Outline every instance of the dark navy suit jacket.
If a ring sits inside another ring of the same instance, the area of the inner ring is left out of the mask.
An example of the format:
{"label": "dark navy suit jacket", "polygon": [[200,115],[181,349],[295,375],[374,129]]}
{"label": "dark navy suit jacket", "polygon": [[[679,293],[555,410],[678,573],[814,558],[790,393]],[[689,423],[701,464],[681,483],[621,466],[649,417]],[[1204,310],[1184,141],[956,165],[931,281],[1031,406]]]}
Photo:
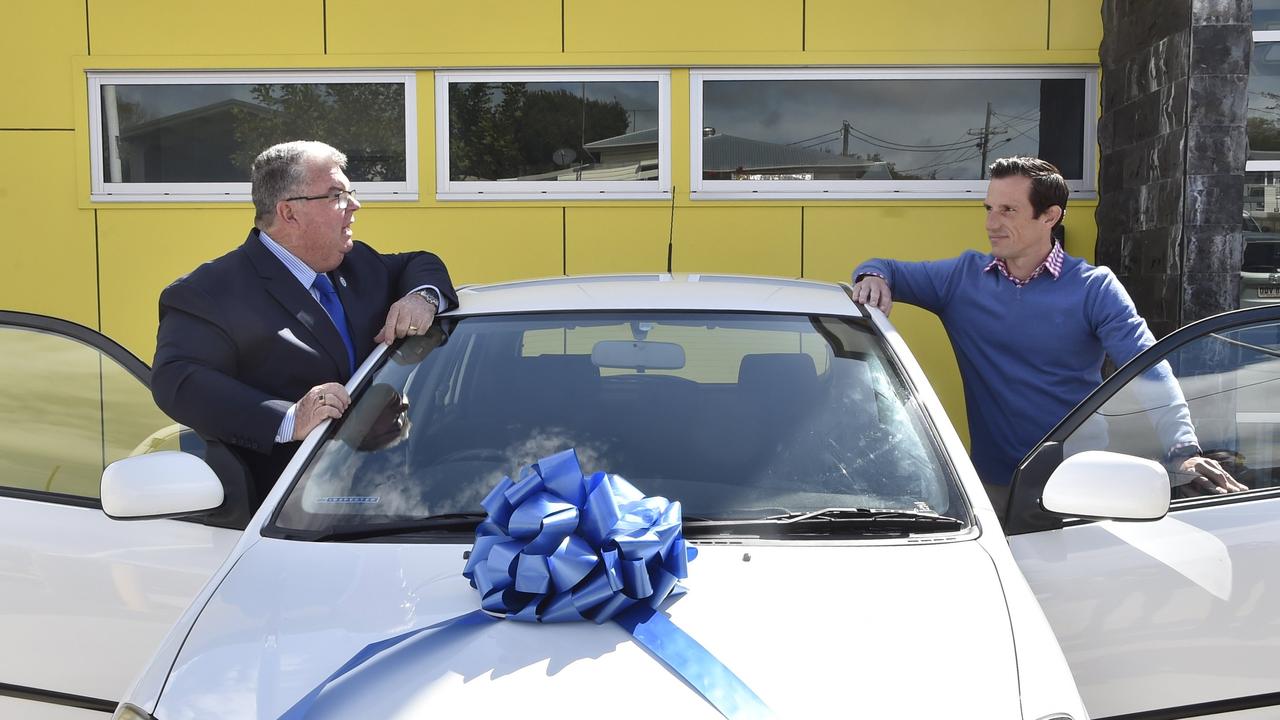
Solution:
{"label": "dark navy suit jacket", "polygon": [[[159,407],[172,418],[208,438],[236,447],[254,481],[257,506],[297,449],[298,443],[275,444],[275,437],[288,408],[314,386],[327,382],[345,382],[353,373],[339,332],[315,298],[263,244],[255,228],[242,246],[199,267],[161,292],[157,344],[152,373],[152,393]],[[458,303],[445,266],[436,255],[426,252],[382,254],[357,241],[332,276],[348,320],[357,359],[363,359],[372,351],[390,305],[413,289],[429,284],[439,290],[447,306]]]}

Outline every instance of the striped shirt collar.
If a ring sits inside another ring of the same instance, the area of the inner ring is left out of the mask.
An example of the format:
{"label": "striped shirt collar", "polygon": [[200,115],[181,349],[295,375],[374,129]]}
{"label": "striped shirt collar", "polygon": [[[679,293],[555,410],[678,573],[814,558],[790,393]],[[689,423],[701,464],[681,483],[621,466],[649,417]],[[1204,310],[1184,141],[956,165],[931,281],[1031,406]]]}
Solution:
{"label": "striped shirt collar", "polygon": [[318,273],[312,269],[282,246],[270,238],[265,231],[259,230],[259,237],[265,247],[282,262],[294,277],[306,288],[310,290]]}
{"label": "striped shirt collar", "polygon": [[1004,260],[1000,258],[996,258],[984,268],[982,272],[987,272],[997,268],[1003,276],[1012,282],[1018,287],[1023,287],[1041,275],[1047,272],[1055,281],[1060,275],[1065,254],[1060,243],[1053,241],[1051,250],[1044,260],[1026,280],[1019,280],[1011,275]]}

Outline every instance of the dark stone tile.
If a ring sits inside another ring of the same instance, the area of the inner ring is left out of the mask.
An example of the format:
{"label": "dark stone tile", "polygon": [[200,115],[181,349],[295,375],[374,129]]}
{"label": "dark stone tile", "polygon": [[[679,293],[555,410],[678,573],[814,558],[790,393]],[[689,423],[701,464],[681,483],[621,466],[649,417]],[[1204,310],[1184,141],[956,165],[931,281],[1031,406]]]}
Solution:
{"label": "dark stone tile", "polygon": [[1187,174],[1202,175],[1229,174],[1244,169],[1247,153],[1247,145],[1246,132],[1243,126],[1226,126],[1194,125],[1189,128],[1186,153]]}
{"label": "dark stone tile", "polygon": [[1238,308],[1239,288],[1239,272],[1231,273],[1185,273],[1182,278],[1181,307],[1181,319],[1184,324],[1230,310]]}
{"label": "dark stone tile", "polygon": [[1096,131],[1097,133],[1097,140],[1100,150],[1100,157],[1104,158],[1112,151],[1114,144],[1114,115],[1110,113],[1101,114],[1098,119]]}
{"label": "dark stone tile", "polygon": [[1186,126],[1188,117],[1187,110],[1189,94],[1188,84],[1183,80],[1161,88],[1156,105],[1157,114],[1153,127],[1148,131],[1152,135],[1166,133]]}
{"label": "dark stone tile", "polygon": [[1163,276],[1172,274],[1176,276],[1180,269],[1179,264],[1180,247],[1177,239],[1180,234],[1175,226],[1155,227],[1135,233],[1132,237],[1132,249],[1137,255],[1138,276]]}
{"label": "dark stone tile", "polygon": [[1252,0],[1191,0],[1191,24],[1196,26],[1222,24],[1250,24],[1252,19]]}
{"label": "dark stone tile", "polygon": [[1191,72],[1198,75],[1237,74],[1247,75],[1249,71],[1249,58],[1252,41],[1251,27],[1237,24],[1235,25],[1212,25],[1195,27],[1192,31]]}
{"label": "dark stone tile", "polygon": [[1171,326],[1176,326],[1178,307],[1176,294],[1171,298],[1166,288],[1170,282],[1177,284],[1177,276],[1158,274],[1137,276],[1125,276],[1120,279],[1133,300],[1139,315],[1143,317],[1155,333],[1161,332],[1156,329]]}
{"label": "dark stone tile", "polygon": [[1190,123],[1201,125],[1243,125],[1245,121],[1247,94],[1247,75],[1193,75],[1190,81]]}
{"label": "dark stone tile", "polygon": [[1240,272],[1243,242],[1238,223],[1234,226],[1199,226],[1186,228],[1184,234],[1185,268],[1188,273],[1214,273],[1227,274]]}
{"label": "dark stone tile", "polygon": [[1100,202],[1095,218],[1098,228],[1098,234],[1095,246],[1094,258],[1097,264],[1112,266],[1117,264],[1120,256],[1121,248],[1121,233],[1115,229],[1112,223],[1104,220],[1102,214],[1102,206]]}
{"label": "dark stone tile", "polygon": [[1161,68],[1159,72],[1166,78],[1161,84],[1166,84],[1184,79],[1190,75],[1192,32],[1188,26],[1183,29],[1170,35],[1153,46],[1153,54],[1154,62]]}
{"label": "dark stone tile", "polygon": [[1170,226],[1179,224],[1183,215],[1185,185],[1181,176],[1174,176],[1153,185],[1153,191],[1157,224]]}
{"label": "dark stone tile", "polygon": [[1184,196],[1184,224],[1189,226],[1214,225],[1240,225],[1243,209],[1244,178],[1242,174],[1225,174],[1223,175],[1188,175],[1186,179],[1186,190]]}

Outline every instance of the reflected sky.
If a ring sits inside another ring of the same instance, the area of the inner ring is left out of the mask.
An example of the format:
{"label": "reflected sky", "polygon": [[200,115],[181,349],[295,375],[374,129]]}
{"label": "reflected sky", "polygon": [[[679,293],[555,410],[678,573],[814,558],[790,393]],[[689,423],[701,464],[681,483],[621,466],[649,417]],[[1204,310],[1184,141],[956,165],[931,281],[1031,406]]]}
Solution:
{"label": "reflected sky", "polygon": [[849,152],[864,155],[877,154],[896,165],[895,170],[944,179],[979,178],[981,153],[976,144],[986,122],[987,102],[992,103],[992,144],[988,159],[1015,154],[1039,154],[1040,80],[902,80],[741,80],[707,81],[703,84],[704,109],[703,125],[720,133],[837,154],[843,149],[842,122],[849,122]]}

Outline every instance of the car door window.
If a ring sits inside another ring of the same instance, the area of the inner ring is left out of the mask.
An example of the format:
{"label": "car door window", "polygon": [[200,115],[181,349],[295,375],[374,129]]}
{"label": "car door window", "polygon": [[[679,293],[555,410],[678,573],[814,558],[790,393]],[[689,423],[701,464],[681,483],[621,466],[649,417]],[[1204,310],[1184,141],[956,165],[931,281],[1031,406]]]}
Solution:
{"label": "car door window", "polygon": [[0,326],[0,379],[6,392],[0,394],[0,489],[39,492],[97,499],[101,474],[106,464],[130,455],[165,449],[178,449],[179,427],[158,410],[144,381],[111,356],[85,342],[53,332],[29,327]]}
{"label": "car door window", "polygon": [[[1280,344],[1280,322],[1264,321],[1205,334],[1181,346],[1127,383],[1063,440],[1065,456],[1092,449],[1106,450],[1167,462],[1178,455],[1178,447],[1191,435],[1206,456],[1214,458],[1251,490],[1280,486]],[[1170,477],[1175,500],[1198,495],[1188,478],[1173,472]]]}

